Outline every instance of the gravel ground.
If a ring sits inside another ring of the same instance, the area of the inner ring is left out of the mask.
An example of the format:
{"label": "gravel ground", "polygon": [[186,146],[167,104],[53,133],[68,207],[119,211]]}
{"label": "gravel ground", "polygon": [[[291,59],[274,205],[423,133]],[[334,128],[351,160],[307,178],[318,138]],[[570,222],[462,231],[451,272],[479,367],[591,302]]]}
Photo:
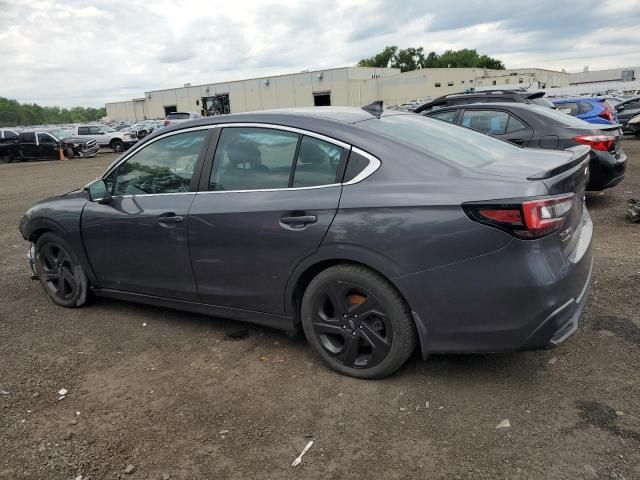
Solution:
{"label": "gravel ground", "polygon": [[[108,300],[96,300],[84,308],[71,310],[53,306],[37,282],[31,281],[25,256],[27,246],[16,231],[20,215],[37,200],[84,184],[102,172],[114,156],[104,154],[95,159],[0,165],[0,264],[0,479],[98,479],[291,478],[566,479],[583,478],[640,479],[640,225],[630,224],[625,218],[627,198],[640,198],[640,142],[629,138],[623,144],[630,157],[626,182],[611,191],[587,198],[595,224],[595,267],[592,293],[578,332],[556,350],[500,355],[435,356],[424,362],[416,354],[399,374],[382,381],[357,381],[329,371],[309,349],[303,337],[290,338],[281,332],[219,319]],[[290,465],[311,438],[315,442],[298,467]],[[64,387],[69,392],[63,400],[57,392]],[[508,418],[509,428],[495,427]]]}

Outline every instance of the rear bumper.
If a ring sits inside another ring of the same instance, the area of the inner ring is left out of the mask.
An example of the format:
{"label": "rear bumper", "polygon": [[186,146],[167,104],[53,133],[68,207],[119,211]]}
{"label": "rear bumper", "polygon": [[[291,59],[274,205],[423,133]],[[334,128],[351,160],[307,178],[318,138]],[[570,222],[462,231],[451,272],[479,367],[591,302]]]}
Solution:
{"label": "rear bumper", "polygon": [[579,238],[573,251],[567,255],[558,239],[554,235],[535,241],[514,240],[498,251],[446,266],[392,279],[405,298],[414,314],[424,356],[433,353],[499,352],[551,348],[562,342],[575,331],[588,297],[592,265],[592,222],[585,208]]}
{"label": "rear bumper", "polygon": [[627,155],[622,149],[618,158],[608,152],[603,152],[592,150],[590,162],[590,178],[587,186],[587,190],[592,191],[598,191],[613,187],[618,184],[624,179],[626,169]]}

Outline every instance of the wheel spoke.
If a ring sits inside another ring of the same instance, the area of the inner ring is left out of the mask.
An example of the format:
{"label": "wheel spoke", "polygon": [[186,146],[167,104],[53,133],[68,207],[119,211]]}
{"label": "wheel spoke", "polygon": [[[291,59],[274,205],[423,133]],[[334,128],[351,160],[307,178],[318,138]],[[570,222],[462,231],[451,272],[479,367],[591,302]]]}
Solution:
{"label": "wheel spoke", "polygon": [[75,288],[75,278],[74,276],[69,269],[63,267],[62,271],[62,275],[63,279],[69,286],[72,292]]}
{"label": "wheel spoke", "polygon": [[44,249],[42,253],[46,262],[45,266],[48,268],[54,267],[58,260],[57,254],[54,251],[54,246],[51,244],[47,244]]}
{"label": "wheel spoke", "polygon": [[346,335],[345,338],[345,342],[343,347],[337,357],[342,363],[348,366],[352,366],[354,365],[358,355],[360,338],[356,335]]}
{"label": "wheel spoke", "polygon": [[314,330],[319,334],[332,334],[344,336],[345,332],[343,328],[338,324],[322,321],[317,321],[313,323]]}
{"label": "wheel spoke", "polygon": [[383,338],[367,323],[362,323],[361,326],[360,332],[364,340],[371,345],[373,363],[377,363],[383,359],[388,353],[391,345]]}
{"label": "wheel spoke", "polygon": [[359,304],[352,308],[349,312],[352,315],[357,315],[362,321],[374,313],[380,315],[381,313],[381,309],[379,304],[377,300],[371,296],[368,296],[363,303]]}
{"label": "wheel spoke", "polygon": [[346,295],[345,288],[344,284],[338,282],[328,286],[326,290],[327,295],[333,307],[334,311],[334,316],[340,318],[348,312],[348,306],[346,302]]}
{"label": "wheel spoke", "polygon": [[50,271],[46,271],[39,274],[39,277],[43,280],[47,282],[51,281],[55,281],[59,279],[59,278],[56,273]]}

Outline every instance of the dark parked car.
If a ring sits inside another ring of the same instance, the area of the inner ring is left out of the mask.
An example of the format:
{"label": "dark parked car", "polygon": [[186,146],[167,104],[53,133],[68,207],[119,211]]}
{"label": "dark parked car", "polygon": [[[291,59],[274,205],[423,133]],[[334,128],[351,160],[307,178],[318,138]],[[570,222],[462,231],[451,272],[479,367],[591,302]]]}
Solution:
{"label": "dark parked car", "polygon": [[12,159],[24,161],[30,159],[58,159],[60,154],[61,148],[66,158],[81,157],[94,157],[100,149],[94,139],[84,139],[71,136],[68,132],[62,131],[49,132],[45,131],[26,131],[19,134],[18,138],[13,141],[13,145],[9,149],[9,154]]}
{"label": "dark parked car", "polygon": [[89,294],[129,300],[246,321],[293,331],[301,325],[311,346],[331,368],[354,377],[379,378],[399,369],[419,344],[423,355],[440,352],[491,352],[554,347],[575,331],[590,285],[592,223],[583,201],[588,174],[588,147],[580,146],[568,151],[523,149],[462,127],[408,113],[382,112],[380,118],[360,109],[329,107],[216,116],[187,122],[154,132],[111,165],[102,177],[79,190],[42,201],[30,209],[20,222],[21,235],[33,245],[30,250],[34,272],[53,301],[65,307],[83,306]]}
{"label": "dark parked car", "polygon": [[17,139],[19,135],[17,131],[10,129],[0,129],[0,159],[7,157],[11,159],[15,151],[15,146]]}
{"label": "dark parked car", "polygon": [[627,126],[628,121],[632,118],[640,114],[640,97],[633,97],[635,98],[628,99],[615,105],[615,107],[617,114],[618,123],[622,125],[624,131],[630,132],[630,130]]}
{"label": "dark parked car", "polygon": [[468,127],[524,147],[552,149],[564,149],[583,144],[591,147],[590,160],[590,178],[586,190],[601,190],[615,186],[623,180],[625,172],[627,156],[621,146],[622,134],[618,125],[602,125],[590,124],[561,112],[544,107],[519,103],[473,104],[446,108],[424,113],[424,115]]}
{"label": "dark parked car", "polygon": [[595,97],[552,98],[552,102],[560,112],[565,113],[578,118],[592,124],[609,125],[618,125],[617,112],[607,99],[607,97],[599,96]]}
{"label": "dark parked car", "polygon": [[635,135],[636,137],[640,139],[640,114],[638,114],[630,119],[627,124],[627,126],[631,134]]}
{"label": "dark parked car", "polygon": [[545,92],[541,91],[535,92],[529,92],[521,90],[490,90],[486,91],[479,91],[467,93],[460,93],[447,95],[426,103],[413,110],[416,114],[446,107],[464,104],[477,103],[511,102],[515,103],[534,104],[551,108],[555,108],[553,103],[544,97]]}

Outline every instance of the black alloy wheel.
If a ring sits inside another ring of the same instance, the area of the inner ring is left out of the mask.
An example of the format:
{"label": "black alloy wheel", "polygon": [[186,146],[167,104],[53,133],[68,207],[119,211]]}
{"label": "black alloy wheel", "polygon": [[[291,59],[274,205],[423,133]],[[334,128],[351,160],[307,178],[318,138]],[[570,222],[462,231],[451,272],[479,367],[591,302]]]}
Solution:
{"label": "black alloy wheel", "polygon": [[371,367],[380,363],[389,352],[393,336],[392,326],[378,299],[364,287],[352,283],[336,282],[325,287],[324,291],[320,292],[314,300],[313,315],[313,328],[323,348],[339,362],[347,367],[358,368]]}
{"label": "black alloy wheel", "polygon": [[116,139],[111,142],[110,146],[112,150],[116,153],[120,153],[124,151],[125,149],[124,143],[120,140]]}
{"label": "black alloy wheel", "polygon": [[87,289],[87,279],[79,264],[63,240],[51,233],[46,233],[40,237],[36,243],[35,252],[35,264],[37,276],[46,292],[54,302],[62,306],[69,307],[81,306],[85,302]]}
{"label": "black alloy wheel", "polygon": [[381,378],[397,371],[406,361],[415,349],[417,338],[414,320],[406,303],[395,287],[379,274],[359,265],[339,264],[320,272],[309,284],[304,293],[301,304],[301,322],[308,342],[328,365],[341,373],[359,378]]}

